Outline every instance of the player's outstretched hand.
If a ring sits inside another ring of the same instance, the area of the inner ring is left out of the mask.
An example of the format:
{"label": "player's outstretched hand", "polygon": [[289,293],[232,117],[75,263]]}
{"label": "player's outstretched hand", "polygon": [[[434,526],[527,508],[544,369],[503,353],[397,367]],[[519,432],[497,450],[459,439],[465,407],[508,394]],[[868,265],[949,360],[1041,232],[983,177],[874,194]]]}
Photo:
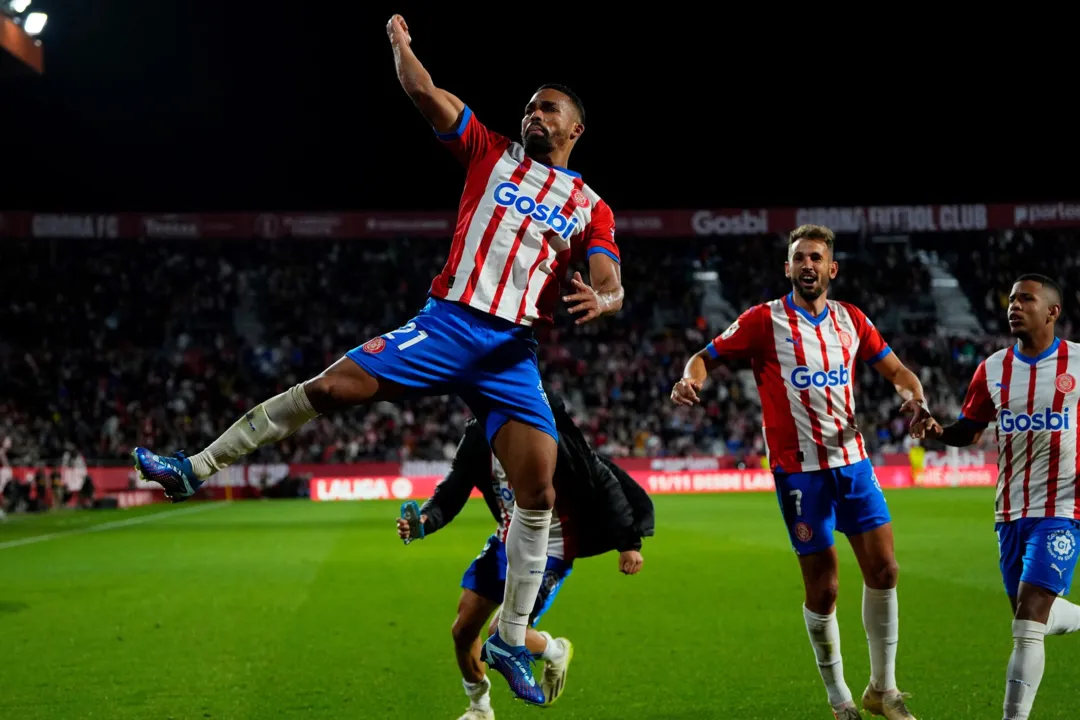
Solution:
{"label": "player's outstretched hand", "polygon": [[943,433],[943,427],[932,416],[928,416],[912,423],[910,427],[910,434],[912,438],[919,439],[923,439],[927,438],[934,439],[939,439]]}
{"label": "player's outstretched hand", "polygon": [[[404,540],[409,539],[411,533],[408,521],[403,518],[397,518],[397,532],[400,539]],[[420,516],[421,523],[426,523],[427,515],[424,514]]]}
{"label": "player's outstretched hand", "polygon": [[931,418],[931,414],[924,399],[911,398],[903,403],[899,411],[903,414],[909,414],[912,416],[911,421],[911,426],[912,437],[915,437],[914,432],[915,424]]}
{"label": "player's outstretched hand", "polygon": [[570,303],[578,302],[579,304],[569,308],[570,313],[578,313],[586,310],[585,315],[577,319],[575,324],[581,325],[595,319],[605,313],[611,310],[613,303],[612,298],[599,293],[584,282],[580,272],[575,272],[571,283],[578,292],[574,294],[563,297],[564,302]]}
{"label": "player's outstretched hand", "polygon": [[620,553],[619,560],[619,568],[622,573],[626,575],[632,575],[636,574],[641,570],[644,561],[641,553],[635,550],[628,550]]}
{"label": "player's outstretched hand", "polygon": [[394,14],[387,24],[387,33],[392,45],[396,46],[403,43],[407,47],[411,45],[411,36],[403,17],[399,14]]}
{"label": "player's outstretched hand", "polygon": [[690,378],[682,378],[679,382],[674,385],[671,394],[671,400],[677,405],[691,406],[701,402],[697,394],[702,388],[702,383]]}

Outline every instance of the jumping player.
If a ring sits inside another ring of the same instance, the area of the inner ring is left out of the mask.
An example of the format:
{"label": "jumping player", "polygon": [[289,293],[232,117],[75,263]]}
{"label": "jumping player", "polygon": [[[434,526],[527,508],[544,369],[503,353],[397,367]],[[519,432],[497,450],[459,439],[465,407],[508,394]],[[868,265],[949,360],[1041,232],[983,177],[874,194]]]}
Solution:
{"label": "jumping player", "polygon": [[856,358],[865,361],[891,382],[904,401],[901,409],[918,419],[928,415],[920,382],[895,356],[873,324],[852,304],[827,300],[828,286],[839,270],[833,257],[834,233],[823,226],[804,225],[791,232],[785,270],[794,290],[786,296],[751,308],[686,364],[683,377],[673,388],[670,399],[678,405],[694,405],[708,373],[726,358],[751,360],[763,408],[763,430],[780,505],[802,572],[805,589],[804,620],[834,715],[841,720],[861,717],[844,678],[835,606],[838,593],[838,566],[833,534],[834,528],[848,536],[864,578],[862,613],[870,651],[871,678],[861,700],[864,708],[889,720],[913,720],[895,681],[895,660],[898,638],[897,570],[890,514],[856,425],[853,381]]}
{"label": "jumping player", "polygon": [[568,261],[588,259],[591,287],[576,273],[572,282],[577,292],[563,299],[581,323],[619,311],[623,298],[612,211],[578,175],[564,167],[584,128],[584,111],[579,98],[563,86],[544,86],[525,104],[520,144],[488,129],[461,100],[436,85],[412,51],[408,28],[399,14],[386,24],[400,83],[445,146],[467,169],[449,260],[430,288],[428,304],[409,323],[353,349],[320,375],[254,407],[205,450],[192,457],[161,457],[141,447],[134,451],[136,468],[145,479],[159,483],[174,501],[190,496],[208,477],[261,446],[282,440],[319,415],[363,404],[421,395],[458,395],[470,406],[516,492],[517,510],[506,537],[507,583],[498,632],[484,645],[485,659],[507,678],[515,695],[531,704],[545,701],[530,669],[531,656],[525,646],[526,627],[542,580],[554,492],[551,481],[556,463],[558,435],[537,367],[533,324],[550,322]]}
{"label": "jumping player", "polygon": [[1018,342],[989,356],[974,372],[958,422],[944,428],[932,417],[913,426],[915,433],[958,448],[977,443],[988,424],[996,420],[999,466],[995,512],[1002,579],[1013,610],[1013,649],[1007,668],[1003,710],[1005,720],[1027,720],[1044,672],[1044,636],[1072,633],[1080,629],[1080,608],[1059,596],[1068,594],[1077,561],[1077,544],[1080,534],[1080,496],[1076,491],[1079,466],[1077,410],[1080,399],[1080,344],[1057,339],[1054,326],[1062,311],[1062,294],[1058,285],[1046,276],[1031,274],[1021,276],[1012,287],[1007,312],[1010,333]]}
{"label": "jumping player", "polygon": [[[590,557],[618,550],[620,572],[632,576],[642,568],[642,537],[654,535],[654,507],[647,493],[618,466],[594,452],[572,420],[556,401],[553,410],[561,441],[554,480],[557,502],[549,536],[544,580],[532,611],[525,645],[545,665],[541,683],[547,706],[561,695],[574,648],[568,640],[533,629],[550,607],[572,569],[575,558]],[[471,420],[459,445],[450,472],[420,509],[408,502],[402,514],[413,520],[398,519],[398,534],[404,541],[422,539],[450,523],[465,505],[473,488],[479,488],[498,528],[465,573],[461,584],[463,589],[452,631],[456,656],[470,705],[460,720],[492,720],[494,715],[481,656],[481,632],[502,599],[506,572],[505,538],[514,509],[514,493],[499,462],[490,452],[480,425]],[[493,623],[488,632],[496,631]]]}

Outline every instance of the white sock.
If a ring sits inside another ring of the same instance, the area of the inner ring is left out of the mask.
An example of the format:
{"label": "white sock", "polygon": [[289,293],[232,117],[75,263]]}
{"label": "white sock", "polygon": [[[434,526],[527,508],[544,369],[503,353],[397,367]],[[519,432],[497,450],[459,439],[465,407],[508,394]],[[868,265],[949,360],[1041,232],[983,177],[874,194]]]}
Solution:
{"label": "white sock", "polygon": [[498,625],[499,634],[508,645],[523,647],[529,618],[534,606],[541,585],[546,564],[546,553],[552,510],[531,510],[515,507],[506,539],[507,571],[503,604]]}
{"label": "white sock", "polygon": [[895,662],[898,640],[898,603],[896,589],[878,590],[864,586],[862,610],[864,627],[869,645],[871,668],[871,686],[879,692],[896,689]]}
{"label": "white sock", "polygon": [[811,612],[804,604],[803,609],[804,619],[816,658],[821,677],[825,684],[830,705],[839,707],[852,701],[852,696],[843,676],[843,663],[840,648],[840,636],[835,612],[825,616]]}
{"label": "white sock", "polygon": [[485,675],[479,683],[471,683],[463,678],[462,683],[466,693],[470,700],[470,706],[480,710],[489,711],[491,708],[489,691],[491,686],[489,681]]}
{"label": "white sock", "polygon": [[1004,706],[1004,720],[1027,720],[1043,675],[1045,662],[1044,641],[1047,626],[1041,623],[1023,620],[1014,620],[1012,624],[1014,647],[1007,669],[1007,679]]}
{"label": "white sock", "polygon": [[541,655],[541,658],[546,661],[557,664],[563,659],[566,653],[566,649],[563,644],[554,639],[549,633],[541,631],[539,634],[544,637],[547,643],[545,650]]}
{"label": "white sock", "polygon": [[239,458],[252,452],[259,447],[285,439],[319,414],[312,407],[301,383],[253,408],[237,421],[206,449],[190,458],[195,475],[202,480],[229,466]]}
{"label": "white sock", "polygon": [[1075,632],[1080,630],[1080,607],[1061,597],[1057,597],[1051,607],[1046,630],[1046,635],[1061,635]]}

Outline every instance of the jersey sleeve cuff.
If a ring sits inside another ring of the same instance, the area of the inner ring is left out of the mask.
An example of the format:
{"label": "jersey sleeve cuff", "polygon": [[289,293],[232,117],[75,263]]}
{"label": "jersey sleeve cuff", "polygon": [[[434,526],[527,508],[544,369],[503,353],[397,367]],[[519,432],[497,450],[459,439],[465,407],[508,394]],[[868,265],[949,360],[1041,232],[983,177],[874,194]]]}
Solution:
{"label": "jersey sleeve cuff", "polygon": [[621,264],[620,258],[614,253],[608,249],[596,246],[591,248],[587,252],[587,256],[590,257],[595,254],[601,253],[609,257],[617,264]]}
{"label": "jersey sleeve cuff", "polygon": [[455,141],[460,138],[464,132],[472,115],[471,109],[466,105],[463,110],[459,123],[454,129],[447,133],[440,133],[436,131],[437,138],[445,142]]}
{"label": "jersey sleeve cuff", "polygon": [[718,360],[720,359],[720,355],[714,344],[715,343],[710,342],[706,347],[709,354],[712,358]]}
{"label": "jersey sleeve cuff", "polygon": [[965,417],[963,413],[961,412],[958,419],[958,423],[979,430],[985,429],[989,423]]}
{"label": "jersey sleeve cuff", "polygon": [[879,362],[885,357],[892,352],[891,347],[887,346],[878,353],[865,361],[870,365],[874,365]]}

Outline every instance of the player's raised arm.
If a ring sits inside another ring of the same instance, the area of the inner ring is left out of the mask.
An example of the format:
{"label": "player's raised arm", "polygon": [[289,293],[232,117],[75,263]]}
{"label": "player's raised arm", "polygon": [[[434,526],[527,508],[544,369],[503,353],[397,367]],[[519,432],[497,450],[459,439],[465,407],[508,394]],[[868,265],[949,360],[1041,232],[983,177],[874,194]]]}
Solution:
{"label": "player's raised arm", "polygon": [[395,14],[387,24],[387,32],[393,49],[397,76],[402,87],[422,114],[438,133],[448,133],[455,128],[465,108],[464,104],[459,98],[435,85],[430,75],[411,49],[411,37],[406,24],[402,16]]}

